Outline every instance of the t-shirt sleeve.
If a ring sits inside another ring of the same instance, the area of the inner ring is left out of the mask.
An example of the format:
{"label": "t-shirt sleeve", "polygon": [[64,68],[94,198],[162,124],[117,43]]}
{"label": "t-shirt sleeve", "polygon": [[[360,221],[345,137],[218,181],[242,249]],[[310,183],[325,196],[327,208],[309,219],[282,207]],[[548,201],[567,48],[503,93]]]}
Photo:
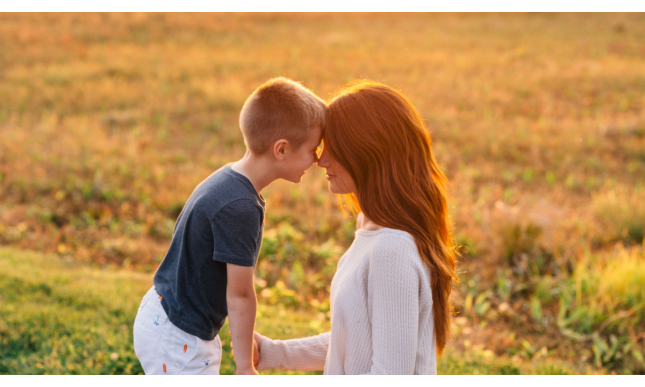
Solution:
{"label": "t-shirt sleeve", "polygon": [[213,241],[214,245],[213,258],[216,261],[233,264],[241,266],[254,266],[257,258],[258,246],[261,242],[259,238],[262,226],[262,212],[258,205],[250,200],[237,200],[221,208],[213,217],[210,221],[213,234]]}

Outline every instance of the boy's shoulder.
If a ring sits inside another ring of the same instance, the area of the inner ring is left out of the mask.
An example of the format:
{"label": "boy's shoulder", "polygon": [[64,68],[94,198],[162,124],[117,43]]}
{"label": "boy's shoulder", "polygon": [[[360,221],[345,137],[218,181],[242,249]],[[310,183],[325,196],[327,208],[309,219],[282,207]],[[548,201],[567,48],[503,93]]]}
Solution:
{"label": "boy's shoulder", "polygon": [[196,187],[187,203],[190,203],[192,208],[212,214],[216,213],[221,209],[228,206],[232,209],[243,209],[246,207],[252,207],[264,210],[264,201],[247,178],[231,169],[229,163],[210,175]]}

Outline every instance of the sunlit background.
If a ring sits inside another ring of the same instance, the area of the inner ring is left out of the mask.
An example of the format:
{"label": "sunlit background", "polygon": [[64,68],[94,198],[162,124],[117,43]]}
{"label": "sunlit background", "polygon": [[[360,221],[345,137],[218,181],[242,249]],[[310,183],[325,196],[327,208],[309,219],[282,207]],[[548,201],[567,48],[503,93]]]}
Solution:
{"label": "sunlit background", "polygon": [[[132,327],[137,307],[168,247],[176,217],[195,186],[216,169],[243,156],[245,149],[237,122],[242,103],[257,86],[280,74],[301,82],[325,100],[350,80],[369,77],[401,90],[419,110],[432,133],[434,154],[453,185],[451,211],[460,248],[460,282],[454,290],[454,337],[438,366],[439,373],[511,374],[524,373],[645,373],[645,14],[45,14],[0,14],[0,374],[143,373],[132,347]],[[313,166],[300,185],[277,181],[262,192],[267,202],[265,234],[255,278],[260,306],[256,330],[273,338],[299,337],[329,330],[329,288],[338,260],[353,241],[355,222],[340,211],[335,196],[328,192],[323,170]],[[234,373],[227,325],[222,332],[225,353],[221,373]]]}

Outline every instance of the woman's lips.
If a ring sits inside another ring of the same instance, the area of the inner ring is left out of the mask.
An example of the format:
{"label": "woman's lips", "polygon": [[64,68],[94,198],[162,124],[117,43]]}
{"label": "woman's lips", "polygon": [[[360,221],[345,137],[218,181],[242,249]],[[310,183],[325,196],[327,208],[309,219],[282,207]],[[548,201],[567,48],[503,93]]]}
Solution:
{"label": "woman's lips", "polygon": [[330,174],[326,174],[326,176],[327,180],[331,180],[331,177],[332,179],[335,175]]}

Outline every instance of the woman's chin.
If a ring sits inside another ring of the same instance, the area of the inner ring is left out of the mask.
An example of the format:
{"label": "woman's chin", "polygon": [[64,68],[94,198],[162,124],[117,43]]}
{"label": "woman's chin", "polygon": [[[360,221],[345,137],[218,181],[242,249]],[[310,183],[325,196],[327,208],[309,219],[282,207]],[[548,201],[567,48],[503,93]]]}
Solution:
{"label": "woman's chin", "polygon": [[346,190],[339,189],[339,188],[334,185],[330,183],[329,185],[329,189],[331,193],[336,194],[347,194],[351,192],[346,192]]}

